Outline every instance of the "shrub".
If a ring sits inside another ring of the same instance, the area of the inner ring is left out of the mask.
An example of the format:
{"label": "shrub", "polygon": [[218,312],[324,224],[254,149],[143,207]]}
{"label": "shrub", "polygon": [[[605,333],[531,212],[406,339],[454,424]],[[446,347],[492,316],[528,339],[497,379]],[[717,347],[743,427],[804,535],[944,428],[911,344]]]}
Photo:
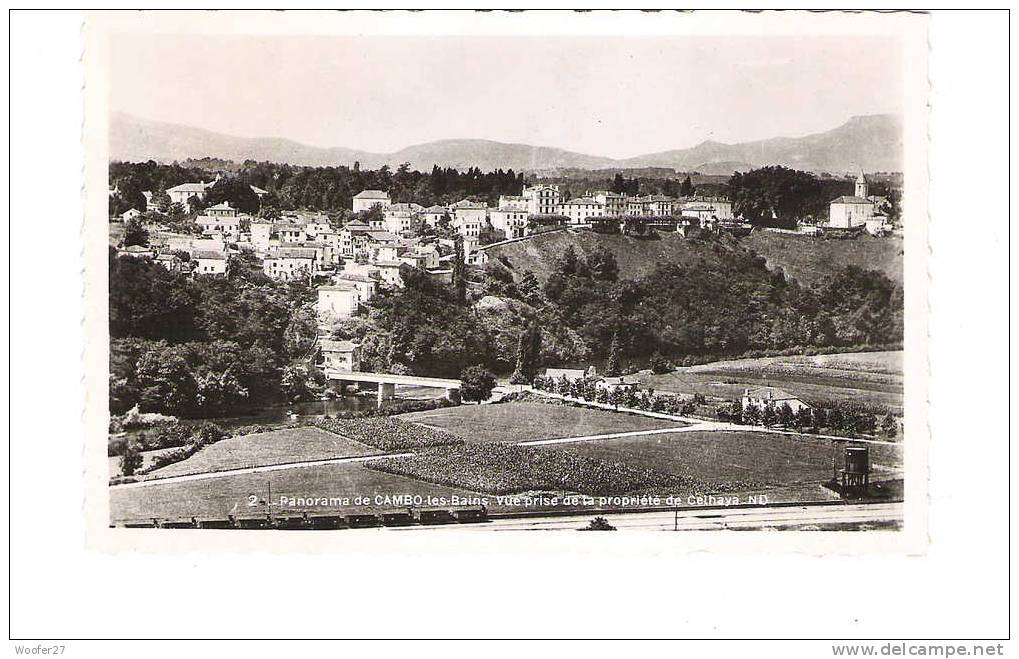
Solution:
{"label": "shrub", "polygon": [[120,461],[120,471],[125,476],[133,476],[138,469],[142,466],[143,458],[139,450],[137,442],[129,441],[126,445]]}
{"label": "shrub", "polygon": [[649,366],[653,374],[664,374],[670,372],[670,366],[667,360],[659,353],[657,351],[651,356]]}

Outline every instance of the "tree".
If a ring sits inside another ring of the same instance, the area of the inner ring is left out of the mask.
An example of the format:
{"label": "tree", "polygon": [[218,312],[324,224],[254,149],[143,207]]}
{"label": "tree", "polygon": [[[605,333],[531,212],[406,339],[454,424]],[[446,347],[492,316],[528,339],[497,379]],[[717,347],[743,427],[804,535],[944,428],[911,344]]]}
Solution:
{"label": "tree", "polygon": [[757,425],[761,418],[761,411],[755,404],[751,404],[743,408],[741,416],[743,423],[750,425]]}
{"label": "tree", "polygon": [[609,351],[608,361],[606,367],[606,375],[612,377],[620,376],[621,368],[620,362],[622,350],[619,339],[618,332],[614,332],[612,336],[612,340]]}
{"label": "tree", "polygon": [[467,366],[460,374],[461,385],[461,398],[466,401],[480,402],[489,399],[496,385],[496,377],[481,365]]}
{"label": "tree", "polygon": [[462,236],[458,235],[454,241],[454,258],[452,266],[451,282],[457,298],[461,302],[465,301],[467,284],[466,273],[466,266],[464,250],[464,244]]}
{"label": "tree", "polygon": [[125,246],[144,246],[148,245],[149,237],[149,233],[142,223],[137,218],[133,218],[126,223],[123,241]]}
{"label": "tree", "polygon": [[662,356],[660,352],[657,351],[651,356],[649,366],[653,374],[663,374],[668,373],[670,369],[668,361]]}
{"label": "tree", "polygon": [[680,187],[680,195],[684,197],[688,197],[694,195],[694,187],[692,184],[691,178],[688,174],[683,181]]}
{"label": "tree", "polygon": [[898,425],[894,416],[889,412],[883,419],[881,425],[881,430],[887,437],[892,438],[896,437],[898,430]]}
{"label": "tree", "polygon": [[515,370],[510,383],[519,384],[530,384],[534,379],[538,371],[541,349],[541,330],[536,322],[532,322],[519,336],[517,348],[517,361]]}
{"label": "tree", "polygon": [[789,403],[785,402],[777,409],[777,423],[787,428],[792,427],[795,416],[793,411]]}
{"label": "tree", "polygon": [[616,527],[612,526],[607,520],[607,519],[601,516],[596,516],[589,522],[588,526],[581,529],[583,531],[615,531]]}
{"label": "tree", "polygon": [[249,184],[236,177],[221,178],[208,190],[203,203],[208,207],[224,202],[229,202],[231,206],[243,213],[254,215],[258,213],[260,205],[259,199]]}
{"label": "tree", "polygon": [[126,444],[120,462],[120,469],[123,476],[133,476],[143,463],[143,457],[140,452],[137,441],[129,440]]}
{"label": "tree", "polygon": [[767,428],[776,424],[778,417],[774,405],[770,404],[765,405],[761,413],[761,423]]}

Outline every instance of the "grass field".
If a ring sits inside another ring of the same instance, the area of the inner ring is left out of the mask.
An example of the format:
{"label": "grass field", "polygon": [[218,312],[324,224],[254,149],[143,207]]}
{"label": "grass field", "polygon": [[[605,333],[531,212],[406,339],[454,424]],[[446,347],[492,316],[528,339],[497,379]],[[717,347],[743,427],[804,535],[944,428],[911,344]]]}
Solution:
{"label": "grass field", "polygon": [[[253,495],[260,500],[267,498],[270,481],[273,503],[279,503],[282,497],[313,497],[332,498],[366,496],[372,499],[377,495],[415,495],[450,498],[454,494],[465,497],[475,495],[467,492],[366,469],[357,464],[340,464],[314,467],[297,468],[265,473],[246,474],[199,480],[150,485],[142,487],[110,489],[111,521],[138,519],[262,513],[266,510],[264,505],[249,506],[249,497]],[[401,508],[397,505],[376,504],[373,500],[367,506],[340,503],[335,501],[318,505],[274,506],[273,511],[353,512],[370,510],[391,510]]]}
{"label": "grass field", "polygon": [[444,429],[472,442],[512,442],[604,434],[684,426],[681,422],[668,421],[607,411],[535,402],[511,402],[488,405],[469,405],[401,415],[401,419]]}
{"label": "grass field", "polygon": [[[819,483],[830,478],[832,473],[832,447],[828,440],[778,434],[751,432],[692,431],[679,433],[560,445],[561,449],[583,456],[676,474],[710,484],[739,485],[743,483],[758,485],[790,485],[800,483]],[[894,445],[871,445],[871,463],[882,476],[888,476],[902,467],[901,449]]]}
{"label": "grass field", "polygon": [[819,356],[797,356],[733,360],[682,368],[661,376],[645,373],[635,376],[646,386],[651,386],[658,390],[689,394],[697,393],[727,399],[738,399],[746,387],[769,385],[781,388],[810,402],[834,400],[855,402],[901,412],[903,391],[902,351],[867,353],[843,353]]}
{"label": "grass field", "polygon": [[782,268],[786,275],[809,287],[822,280],[836,269],[849,265],[880,271],[893,281],[901,284],[903,277],[903,243],[901,238],[893,237],[876,238],[865,234],[851,240],[835,240],[785,234],[758,230],[740,241],[743,246],[756,252],[765,258],[769,269]]}
{"label": "grass field", "polygon": [[152,475],[162,477],[191,474],[302,461],[378,454],[379,450],[315,427],[297,427],[229,438],[205,447],[189,458],[154,471]]}
{"label": "grass field", "polygon": [[690,262],[700,258],[713,258],[710,248],[695,241],[689,241],[675,233],[661,233],[659,239],[642,239],[624,235],[600,234],[586,231],[576,232],[562,232],[548,233],[542,236],[497,247],[489,251],[490,258],[504,262],[517,278],[530,269],[542,282],[547,278],[558,256],[564,252],[568,246],[573,246],[579,255],[586,255],[596,248],[603,247],[613,252],[618,265],[620,279],[636,277],[651,273],[659,263]]}

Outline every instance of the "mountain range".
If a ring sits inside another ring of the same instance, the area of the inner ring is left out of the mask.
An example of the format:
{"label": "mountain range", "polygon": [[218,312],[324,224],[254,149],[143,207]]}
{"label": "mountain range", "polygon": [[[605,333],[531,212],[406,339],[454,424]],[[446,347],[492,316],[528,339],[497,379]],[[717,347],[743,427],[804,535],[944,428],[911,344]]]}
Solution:
{"label": "mountain range", "polygon": [[396,167],[407,161],[414,170],[429,171],[433,165],[462,169],[474,166],[486,171],[502,168],[518,171],[554,170],[558,168],[592,169],[658,167],[707,174],[726,174],[765,165],[781,165],[814,172],[901,171],[902,145],[902,119],[897,115],[860,115],[829,131],[798,137],[780,137],[734,144],[706,141],[690,148],[670,150],[622,159],[616,159],[548,147],[477,139],[447,139],[410,146],[392,153],[376,153],[341,147],[316,147],[279,137],[238,137],[184,125],[154,121],[116,112],[110,118],[110,156],[112,160],[169,162],[206,157],[237,161],[251,160],[314,166],[352,165],[356,160],[363,168]]}

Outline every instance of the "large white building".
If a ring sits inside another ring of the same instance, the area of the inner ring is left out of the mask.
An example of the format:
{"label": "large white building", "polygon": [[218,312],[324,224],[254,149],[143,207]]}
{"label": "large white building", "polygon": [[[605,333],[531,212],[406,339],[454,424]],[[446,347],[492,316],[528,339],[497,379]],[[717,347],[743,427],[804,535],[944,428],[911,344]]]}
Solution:
{"label": "large white building", "polygon": [[352,209],[354,213],[363,212],[367,211],[376,206],[386,209],[392,204],[389,194],[387,192],[379,190],[364,190],[353,197],[352,204]]}
{"label": "large white building", "polygon": [[531,187],[526,187],[523,189],[522,196],[527,202],[527,209],[530,214],[547,215],[557,214],[561,198],[560,190],[558,185],[536,185]]}
{"label": "large white building", "polygon": [[215,182],[201,182],[197,183],[184,183],[165,190],[171,202],[179,204],[187,211],[192,199],[204,200],[208,190]]}
{"label": "large white building", "polygon": [[452,205],[452,209],[454,213],[453,222],[459,233],[466,238],[477,237],[488,220],[488,206],[484,203],[465,199]]}
{"label": "large white building", "polygon": [[568,217],[570,225],[589,225],[594,218],[605,216],[605,206],[594,198],[588,197],[580,197],[561,204],[558,208],[559,214]]}
{"label": "large white building", "polygon": [[514,207],[490,209],[489,214],[490,222],[494,228],[501,231],[505,234],[507,239],[522,237],[528,235],[528,214],[526,210]]}

